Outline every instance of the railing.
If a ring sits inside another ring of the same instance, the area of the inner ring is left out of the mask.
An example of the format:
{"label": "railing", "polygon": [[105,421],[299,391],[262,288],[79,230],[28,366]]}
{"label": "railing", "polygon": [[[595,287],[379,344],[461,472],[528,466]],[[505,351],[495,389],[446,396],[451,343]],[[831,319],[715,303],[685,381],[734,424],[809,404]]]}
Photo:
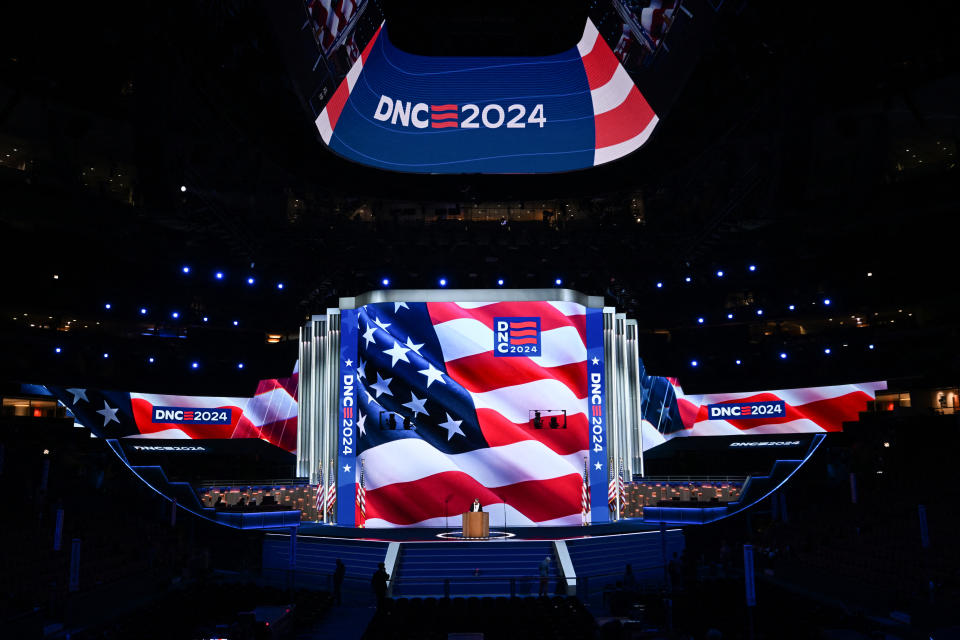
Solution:
{"label": "railing", "polygon": [[[530,597],[539,595],[540,576],[481,576],[468,575],[453,577],[425,577],[407,578],[399,576],[388,581],[389,592],[398,597],[458,597],[457,587],[475,587],[470,590],[482,595],[485,590],[475,588],[484,585],[491,585],[488,594],[515,597]],[[568,592],[566,577],[559,575],[549,576],[547,591],[549,595],[576,595],[581,601],[590,606],[606,607],[608,596],[615,591],[614,583],[623,581],[624,572],[576,576],[575,594]],[[261,571],[261,579],[272,585],[290,589],[309,588],[333,591],[333,573],[298,568],[284,569],[263,569]],[[664,565],[658,564],[633,569],[637,584],[630,590],[635,593],[659,593],[666,588],[665,582],[666,578]],[[344,600],[356,602],[375,602],[369,577],[345,575],[342,591]],[[405,587],[419,587],[424,585],[437,587],[429,596],[403,595],[399,592]]]}
{"label": "railing", "polygon": [[309,478],[291,478],[269,479],[253,481],[221,480],[211,480],[194,483],[195,487],[200,488],[253,488],[266,487],[289,486],[300,486],[309,484]]}
{"label": "railing", "polygon": [[741,476],[652,476],[638,477],[634,476],[632,483],[637,484],[663,482],[744,482],[747,477]]}

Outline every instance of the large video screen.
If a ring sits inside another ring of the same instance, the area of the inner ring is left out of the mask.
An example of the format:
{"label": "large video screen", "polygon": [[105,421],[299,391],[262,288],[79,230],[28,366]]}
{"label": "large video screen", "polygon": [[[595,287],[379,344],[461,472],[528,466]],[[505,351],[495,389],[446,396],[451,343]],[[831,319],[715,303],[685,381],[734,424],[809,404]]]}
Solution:
{"label": "large video screen", "polygon": [[[88,428],[98,437],[163,441],[169,449],[169,441],[240,439],[259,439],[290,453],[296,453],[298,416],[297,397],[299,375],[287,378],[261,380],[253,397],[220,397],[153,394],[123,391],[108,391],[89,388],[71,388],[47,385],[47,389],[69,409],[79,423]],[[151,447],[150,442],[143,442],[142,448]]]}
{"label": "large video screen", "polygon": [[[651,136],[662,113],[667,110],[697,56],[677,56],[678,43],[666,48],[667,35],[685,44],[692,13],[677,0],[602,0],[591,3],[580,40],[563,53],[537,57],[448,57],[415,55],[395,47],[390,38],[389,18],[377,0],[306,0],[296,3],[275,3],[271,9],[298,93],[314,119],[320,139],[335,153],[356,163],[394,171],[420,173],[545,173],[578,170],[606,163],[638,150]],[[701,23],[714,12],[705,8],[699,12]],[[672,64],[658,64],[669,50]]]}
{"label": "large video screen", "polygon": [[356,362],[345,363],[356,379],[356,464],[362,467],[367,527],[428,526],[455,526],[476,497],[495,526],[581,525],[583,475],[590,454],[588,404],[588,344],[602,344],[602,329],[588,336],[588,314],[601,312],[571,302],[419,303],[390,302],[365,305],[356,311]]}

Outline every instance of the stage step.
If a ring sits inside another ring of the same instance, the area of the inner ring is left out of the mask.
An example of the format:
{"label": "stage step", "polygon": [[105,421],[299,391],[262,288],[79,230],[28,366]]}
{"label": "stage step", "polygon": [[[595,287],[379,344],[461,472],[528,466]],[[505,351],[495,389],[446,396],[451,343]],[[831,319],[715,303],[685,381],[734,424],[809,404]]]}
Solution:
{"label": "stage step", "polygon": [[[569,540],[566,543],[579,583],[588,580],[591,589],[622,580],[626,565],[630,564],[637,582],[642,585],[657,585],[663,583],[663,542],[659,531],[602,536]],[[670,561],[675,551],[679,557],[685,545],[682,530],[672,529],[666,531],[666,561]]]}
{"label": "stage step", "polygon": [[471,542],[402,543],[393,591],[394,597],[445,596],[448,590],[450,596],[510,596],[512,590],[515,595],[536,595],[539,590],[539,564],[545,556],[551,556],[550,594],[555,590],[558,569],[551,542],[487,541]]}
{"label": "stage step", "polygon": [[[383,542],[298,536],[295,561],[296,581],[299,586],[332,589],[332,577],[338,557],[346,566],[344,589],[371,594],[371,579],[379,564],[385,560],[387,543]],[[262,548],[262,566],[265,574],[282,575],[289,569],[290,540],[288,535],[266,535]]]}

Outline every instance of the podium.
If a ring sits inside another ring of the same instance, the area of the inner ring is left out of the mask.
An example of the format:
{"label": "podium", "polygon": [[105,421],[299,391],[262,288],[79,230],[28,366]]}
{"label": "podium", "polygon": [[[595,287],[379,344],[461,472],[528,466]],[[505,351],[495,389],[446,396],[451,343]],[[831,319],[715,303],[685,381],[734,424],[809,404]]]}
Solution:
{"label": "podium", "polygon": [[489,514],[485,512],[465,512],[462,518],[463,526],[462,534],[464,538],[489,538]]}

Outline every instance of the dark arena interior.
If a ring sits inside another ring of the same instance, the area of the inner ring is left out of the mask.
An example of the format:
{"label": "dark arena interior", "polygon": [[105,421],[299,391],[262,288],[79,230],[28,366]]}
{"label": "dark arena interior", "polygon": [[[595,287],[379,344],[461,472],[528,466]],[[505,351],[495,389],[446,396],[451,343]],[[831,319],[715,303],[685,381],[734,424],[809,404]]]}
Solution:
{"label": "dark arena interior", "polygon": [[753,0],[538,0],[518,3],[405,0],[148,0],[124,3],[4,3],[0,16],[0,470],[5,515],[0,530],[0,638],[213,640],[292,639],[960,639],[960,562],[955,457],[960,447],[960,341],[956,220],[960,210],[960,56],[951,4],[778,3]]}

